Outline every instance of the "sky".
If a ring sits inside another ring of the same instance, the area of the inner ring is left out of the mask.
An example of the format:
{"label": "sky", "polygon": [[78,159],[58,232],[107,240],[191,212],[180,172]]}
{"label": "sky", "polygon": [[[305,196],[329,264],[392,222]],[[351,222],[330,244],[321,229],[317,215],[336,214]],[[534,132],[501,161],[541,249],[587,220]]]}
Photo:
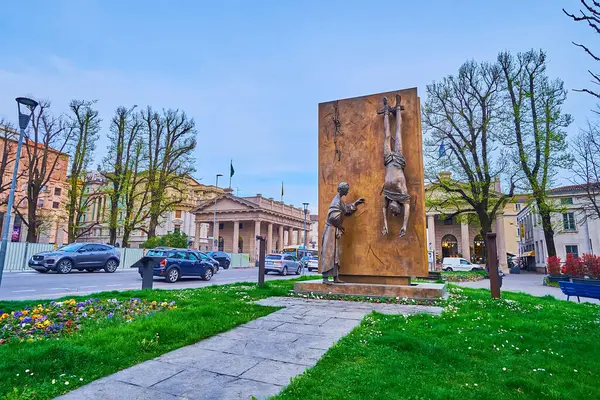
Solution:
{"label": "sky", "polygon": [[[232,187],[240,196],[261,195],[279,199],[284,181],[286,203],[298,206],[307,201],[314,212],[317,208],[317,105],[321,102],[417,86],[423,103],[426,85],[458,71],[459,66],[467,60],[494,61],[499,51],[523,52],[533,48],[547,50],[549,62],[548,76],[561,78],[568,89],[590,86],[587,70],[597,67],[572,41],[594,46],[598,37],[588,27],[571,21],[560,9],[579,10],[579,0],[527,0],[379,2],[345,0],[269,1],[202,1],[34,0],[2,3],[4,17],[0,26],[0,116],[17,124],[16,96],[27,96],[51,101],[54,114],[66,112],[70,99],[96,100],[104,127],[98,147],[98,162],[106,152],[109,121],[118,105],[182,109],[195,120],[198,136],[195,177],[205,184],[214,184],[216,173],[226,175],[218,184],[228,186],[229,163],[232,159],[235,170]],[[564,110],[575,117],[568,134],[575,135],[596,106],[591,96],[570,91]]]}

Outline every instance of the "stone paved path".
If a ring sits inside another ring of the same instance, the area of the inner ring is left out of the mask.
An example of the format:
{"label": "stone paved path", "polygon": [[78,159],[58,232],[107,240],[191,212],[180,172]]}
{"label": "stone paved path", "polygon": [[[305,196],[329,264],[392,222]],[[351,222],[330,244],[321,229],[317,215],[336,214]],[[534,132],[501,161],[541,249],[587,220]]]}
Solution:
{"label": "stone paved path", "polygon": [[277,394],[290,380],[315,364],[328,348],[358,325],[364,316],[375,310],[387,314],[441,313],[441,308],[437,307],[392,305],[279,297],[273,297],[257,302],[262,305],[281,306],[285,308],[221,334],[163,355],[93,382],[59,398],[62,399],[100,399],[104,400],[121,399],[211,399],[250,399],[254,396],[260,399]]}

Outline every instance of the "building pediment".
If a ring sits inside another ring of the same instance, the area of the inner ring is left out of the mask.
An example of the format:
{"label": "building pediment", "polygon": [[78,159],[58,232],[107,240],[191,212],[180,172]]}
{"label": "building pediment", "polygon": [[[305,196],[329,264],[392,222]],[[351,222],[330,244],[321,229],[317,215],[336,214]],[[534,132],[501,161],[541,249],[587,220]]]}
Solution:
{"label": "building pediment", "polygon": [[[217,198],[216,203],[216,208],[217,212],[236,212],[251,211],[259,209],[258,205],[240,198],[228,195],[222,195]],[[199,204],[197,208],[193,211],[194,213],[211,212],[215,209],[215,200],[207,200]]]}

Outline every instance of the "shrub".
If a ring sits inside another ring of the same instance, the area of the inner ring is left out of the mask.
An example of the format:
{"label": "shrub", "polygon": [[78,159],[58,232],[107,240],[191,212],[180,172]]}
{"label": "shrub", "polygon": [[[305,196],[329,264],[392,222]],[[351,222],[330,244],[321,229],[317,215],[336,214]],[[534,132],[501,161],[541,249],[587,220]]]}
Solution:
{"label": "shrub", "polygon": [[580,257],[576,257],[570,252],[567,256],[565,264],[566,272],[570,277],[575,278],[583,278],[585,275],[585,267]]}
{"label": "shrub", "polygon": [[600,257],[592,254],[582,254],[582,262],[585,268],[585,275],[592,279],[600,279]]}
{"label": "shrub", "polygon": [[561,273],[561,267],[560,263],[561,259],[559,257],[555,256],[551,256],[547,258],[547,270],[550,275],[560,275]]}
{"label": "shrub", "polygon": [[158,236],[148,239],[146,242],[142,243],[140,247],[148,249],[159,247],[188,248],[188,239],[186,233],[174,232],[163,236]]}

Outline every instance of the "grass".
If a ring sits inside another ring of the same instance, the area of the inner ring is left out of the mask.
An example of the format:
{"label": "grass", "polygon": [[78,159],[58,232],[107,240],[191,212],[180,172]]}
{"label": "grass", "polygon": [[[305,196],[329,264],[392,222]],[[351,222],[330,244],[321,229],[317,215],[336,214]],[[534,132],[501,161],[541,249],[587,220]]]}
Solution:
{"label": "grass", "polygon": [[418,315],[409,317],[374,314],[367,316],[359,326],[330,349],[317,365],[297,378],[274,399],[461,399],[600,399],[600,342],[597,335],[600,330],[600,309],[597,305],[571,303],[548,297],[538,298],[523,294],[504,292],[502,301],[492,301],[488,290],[453,288],[453,294],[444,309],[442,316]]}
{"label": "grass", "polygon": [[474,271],[442,271],[441,274],[443,279],[447,282],[477,281],[482,280],[487,278],[489,276],[485,270],[476,270]]}
{"label": "grass", "polygon": [[[0,399],[50,399],[96,379],[183,346],[191,344],[272,312],[278,308],[260,306],[247,303],[251,300],[273,296],[287,295],[293,284],[290,280],[269,281],[261,290],[254,284],[243,283],[197,289],[114,292],[102,293],[91,297],[127,299],[133,297],[161,301],[176,301],[177,309],[159,312],[150,316],[138,318],[129,323],[107,320],[98,325],[84,325],[77,333],[52,340],[38,341],[31,343],[10,342],[0,346]],[[46,301],[2,301],[0,308],[7,312],[20,310]],[[73,297],[77,300],[90,298],[90,296]]]}

